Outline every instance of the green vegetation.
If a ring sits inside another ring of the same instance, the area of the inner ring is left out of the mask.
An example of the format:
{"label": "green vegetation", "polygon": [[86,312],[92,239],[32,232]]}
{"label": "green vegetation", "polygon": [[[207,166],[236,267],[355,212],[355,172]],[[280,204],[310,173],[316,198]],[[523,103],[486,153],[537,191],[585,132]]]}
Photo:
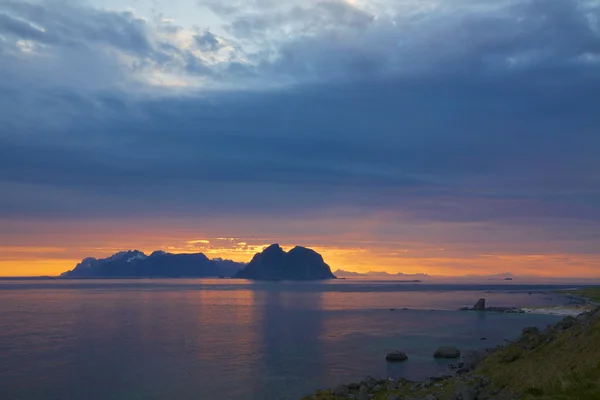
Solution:
{"label": "green vegetation", "polygon": [[566,293],[577,296],[592,300],[596,302],[600,302],[600,287],[590,287],[588,288],[579,289],[577,290],[561,291],[561,293]]}
{"label": "green vegetation", "polygon": [[[435,399],[450,400],[455,398],[455,387],[466,384],[477,388],[479,399],[500,400],[519,398],[525,400],[600,400],[600,310],[596,309],[592,312],[584,313],[577,318],[567,317],[555,325],[542,332],[532,329],[527,330],[518,340],[491,353],[477,366],[476,370],[432,385],[421,385],[417,388],[409,383],[396,390],[381,389],[375,393],[375,400],[387,400],[389,395],[394,394],[401,398],[425,399],[431,393]],[[305,399],[331,400],[345,398],[333,396],[331,391],[327,389]],[[587,296],[600,300],[600,288],[582,290]],[[483,380],[488,381],[485,385],[477,384]]]}
{"label": "green vegetation", "polygon": [[489,377],[497,388],[508,392],[524,394],[523,399],[556,400],[570,399],[585,400],[600,400],[600,313],[596,313],[588,322],[580,322],[565,330],[560,331],[561,327],[550,329],[538,335],[525,335],[515,342],[486,358],[479,371]]}
{"label": "green vegetation", "polygon": [[[455,380],[449,380],[438,383],[441,387],[431,386],[427,388],[421,388],[415,391],[411,391],[409,385],[406,385],[399,389],[391,390],[384,389],[375,393],[373,400],[387,400],[389,395],[396,395],[400,399],[407,397],[421,399],[431,394],[435,395],[435,398],[444,399],[450,399],[454,392],[455,384]],[[334,396],[331,390],[323,390],[315,392],[312,396],[305,397],[301,400],[333,400],[346,399],[343,397],[338,397]]]}

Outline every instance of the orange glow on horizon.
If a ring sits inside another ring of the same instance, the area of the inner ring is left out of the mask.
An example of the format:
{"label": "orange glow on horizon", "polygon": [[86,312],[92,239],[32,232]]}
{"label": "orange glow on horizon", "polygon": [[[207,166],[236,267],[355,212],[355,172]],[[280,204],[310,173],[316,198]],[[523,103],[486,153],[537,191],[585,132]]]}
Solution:
{"label": "orange glow on horizon", "polygon": [[[400,272],[407,274],[424,273],[431,275],[455,276],[496,274],[510,272],[516,275],[534,275],[542,277],[599,277],[600,256],[590,255],[548,254],[455,254],[441,248],[437,249],[428,248],[424,251],[357,247],[315,246],[306,245],[321,254],[333,271],[339,269],[363,273],[371,271],[386,272],[393,274]],[[151,247],[133,246],[126,248],[91,248],[67,249],[50,247],[0,246],[0,254],[5,255],[0,260],[0,276],[36,276],[45,275],[54,276],[71,269],[85,257],[103,258],[111,255],[118,251],[137,248],[147,254],[160,249],[173,253],[192,253],[201,252],[210,258],[221,258],[248,263],[254,254],[263,250],[271,243],[249,245],[246,241],[230,238],[219,239],[230,243],[229,248],[223,245],[211,247],[207,244],[219,241],[211,238],[184,241],[182,246]],[[290,250],[294,245],[281,244],[286,251]]]}
{"label": "orange glow on horizon", "polygon": [[[548,240],[544,236],[549,228],[532,227],[509,224],[422,222],[391,223],[391,214],[363,216],[325,215],[321,217],[274,219],[235,218],[227,219],[147,219],[37,220],[0,220],[5,235],[0,234],[0,276],[24,276],[57,275],[72,268],[85,257],[105,258],[121,250],[136,249],[148,254],[158,249],[173,253],[203,253],[210,258],[223,258],[246,263],[256,254],[272,243],[279,243],[286,251],[297,245],[311,248],[320,253],[333,271],[339,269],[356,272],[382,271],[394,274],[400,272],[407,274],[421,273],[450,276],[498,274],[508,272],[518,276],[600,278],[600,254],[595,254],[597,244],[594,237],[578,241],[558,239]],[[592,228],[578,222],[577,233]]]}

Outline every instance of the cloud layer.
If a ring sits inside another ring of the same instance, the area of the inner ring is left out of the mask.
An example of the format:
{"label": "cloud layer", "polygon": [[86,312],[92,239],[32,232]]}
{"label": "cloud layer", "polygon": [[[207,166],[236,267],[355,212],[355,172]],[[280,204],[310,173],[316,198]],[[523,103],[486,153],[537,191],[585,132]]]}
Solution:
{"label": "cloud layer", "polygon": [[[505,229],[527,232],[530,249],[549,239],[565,253],[596,254],[600,232],[600,22],[600,3],[591,0],[521,1],[286,1],[203,1],[190,3],[189,12],[200,21],[194,25],[180,24],[176,16],[110,7],[100,1],[4,1],[0,3],[0,182],[0,219],[178,218],[222,220],[253,217],[255,227],[272,220],[315,220],[306,230],[316,230],[322,215],[342,215],[360,225],[366,220],[381,221],[376,230],[363,229],[364,236],[381,242],[390,237],[405,241],[418,234],[420,243],[450,241],[455,229],[460,231],[462,247],[471,240],[484,247],[527,252]],[[420,230],[422,224],[453,224],[453,231]],[[294,228],[281,225],[279,235],[286,237]]]}

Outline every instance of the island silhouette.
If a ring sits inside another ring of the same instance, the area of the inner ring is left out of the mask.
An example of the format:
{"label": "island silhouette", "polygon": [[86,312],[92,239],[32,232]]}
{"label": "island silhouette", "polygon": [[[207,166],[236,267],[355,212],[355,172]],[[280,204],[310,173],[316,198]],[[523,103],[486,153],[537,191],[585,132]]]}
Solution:
{"label": "island silhouette", "polygon": [[322,256],[314,250],[299,246],[295,247],[288,252],[284,251],[279,244],[272,244],[262,251],[256,254],[248,264],[219,258],[210,259],[202,253],[174,254],[158,250],[148,255],[138,250],[129,250],[116,253],[109,257],[99,259],[92,257],[85,258],[72,269],[61,274],[61,278],[96,278],[157,277],[231,277],[255,280],[320,280],[336,278],[329,267],[324,261]]}

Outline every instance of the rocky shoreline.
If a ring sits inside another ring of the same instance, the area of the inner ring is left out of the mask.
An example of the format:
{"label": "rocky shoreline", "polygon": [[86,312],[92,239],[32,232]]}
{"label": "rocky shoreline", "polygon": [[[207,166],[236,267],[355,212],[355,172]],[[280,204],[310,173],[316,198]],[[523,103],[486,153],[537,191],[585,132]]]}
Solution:
{"label": "rocky shoreline", "polygon": [[[529,352],[551,344],[562,334],[568,334],[569,329],[571,337],[595,321],[600,320],[600,308],[595,305],[593,309],[580,313],[577,317],[567,316],[557,323],[549,326],[542,331],[535,327],[524,327],[520,337],[513,341],[481,352],[471,351],[463,355],[459,362],[451,365],[447,371],[421,381],[411,381],[403,378],[376,379],[372,377],[367,377],[358,383],[342,384],[332,389],[318,391],[302,400],[331,400],[335,399],[376,400],[513,400],[521,398],[521,393],[509,386],[494,382],[492,369],[481,367],[491,363],[490,359],[508,365],[525,356]],[[402,352],[388,353],[388,362],[401,362],[409,358]],[[479,311],[495,311],[485,306],[485,301],[480,300],[476,305]]]}

